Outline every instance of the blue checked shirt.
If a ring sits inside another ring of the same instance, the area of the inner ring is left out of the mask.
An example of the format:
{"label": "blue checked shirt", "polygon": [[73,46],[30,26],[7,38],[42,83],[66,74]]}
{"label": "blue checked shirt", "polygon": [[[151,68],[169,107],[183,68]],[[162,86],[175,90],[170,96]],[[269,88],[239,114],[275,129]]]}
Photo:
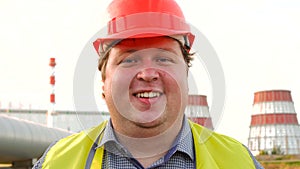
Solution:
{"label": "blue checked shirt", "polygon": [[[166,155],[155,162],[149,167],[146,169],[195,169],[195,161],[193,141],[191,130],[188,123],[186,118],[184,118],[182,128],[180,132],[172,146],[172,148],[168,151]],[[127,169],[144,169],[144,167],[134,158],[132,156],[118,141],[114,133],[112,126],[111,121],[109,121],[104,132],[103,137],[98,147],[104,145],[105,149],[104,154],[102,165],[102,169],[120,169],[118,168]]]}

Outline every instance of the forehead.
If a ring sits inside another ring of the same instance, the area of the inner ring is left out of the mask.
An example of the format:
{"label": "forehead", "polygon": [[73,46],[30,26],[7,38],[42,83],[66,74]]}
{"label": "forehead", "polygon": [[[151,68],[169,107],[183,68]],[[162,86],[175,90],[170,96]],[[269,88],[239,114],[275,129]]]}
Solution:
{"label": "forehead", "polygon": [[153,37],[151,38],[141,38],[127,39],[123,40],[114,47],[115,48],[119,48],[120,50],[125,49],[131,48],[136,50],[148,48],[168,48],[171,50],[180,50],[180,46],[178,42],[174,39],[170,37]]}

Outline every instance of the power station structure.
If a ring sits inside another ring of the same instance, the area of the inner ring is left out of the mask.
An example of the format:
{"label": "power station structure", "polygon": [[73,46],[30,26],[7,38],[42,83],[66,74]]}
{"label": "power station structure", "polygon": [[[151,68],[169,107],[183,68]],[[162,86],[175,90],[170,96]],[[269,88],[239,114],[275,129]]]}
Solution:
{"label": "power station structure", "polygon": [[210,116],[208,103],[207,102],[207,96],[203,95],[189,95],[188,98],[188,104],[185,110],[185,113],[189,120],[190,119],[192,121],[201,125],[212,130],[214,129],[213,126],[212,120]]}
{"label": "power station structure", "polygon": [[266,91],[261,91],[254,93],[253,112],[252,112],[248,144],[249,149],[252,151],[260,152],[260,154],[290,154],[288,155],[296,154],[300,154],[300,129],[298,121],[297,116],[291,94],[290,90],[268,90]]}

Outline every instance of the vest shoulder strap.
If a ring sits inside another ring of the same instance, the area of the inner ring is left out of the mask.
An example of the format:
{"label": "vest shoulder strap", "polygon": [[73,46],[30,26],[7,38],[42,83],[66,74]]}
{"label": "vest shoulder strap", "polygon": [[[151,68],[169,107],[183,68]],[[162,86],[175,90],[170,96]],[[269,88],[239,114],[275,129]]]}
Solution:
{"label": "vest shoulder strap", "polygon": [[193,135],[196,158],[196,169],[207,168],[215,169],[224,168],[233,168],[254,169],[255,167],[252,159],[248,151],[244,146],[244,145],[239,142],[233,138],[216,133],[204,127],[190,121],[189,121]]}
{"label": "vest shoulder strap", "polygon": [[42,167],[44,169],[53,169],[62,168],[62,167],[67,169],[80,168],[84,168],[86,162],[89,155],[91,149],[97,139],[97,138],[104,129],[106,125],[107,121],[105,121],[96,127],[90,128],[92,129],[82,131],[79,133],[73,134],[60,140],[54,145],[53,145],[47,153],[43,162]]}

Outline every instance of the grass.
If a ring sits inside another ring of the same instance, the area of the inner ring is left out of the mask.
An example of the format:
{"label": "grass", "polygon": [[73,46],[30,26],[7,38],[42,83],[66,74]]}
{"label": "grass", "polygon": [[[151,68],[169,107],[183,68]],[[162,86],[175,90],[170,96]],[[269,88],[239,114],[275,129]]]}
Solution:
{"label": "grass", "polygon": [[265,169],[300,169],[300,156],[298,155],[259,155],[261,156],[256,156],[257,159],[262,165]]}

